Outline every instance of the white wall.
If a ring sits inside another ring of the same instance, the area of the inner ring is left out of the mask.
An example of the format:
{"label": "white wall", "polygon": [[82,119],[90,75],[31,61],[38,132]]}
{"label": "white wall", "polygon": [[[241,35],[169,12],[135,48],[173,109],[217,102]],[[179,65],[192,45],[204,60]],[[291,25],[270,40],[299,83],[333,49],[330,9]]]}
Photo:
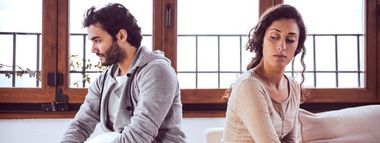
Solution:
{"label": "white wall", "polygon": [[[70,120],[71,119],[16,119],[12,120],[0,120],[0,143],[58,143],[60,138],[64,132]],[[182,128],[186,135],[188,143],[203,143],[203,133],[205,129],[212,127],[220,127],[224,126],[225,118],[184,118]],[[101,129],[97,128],[93,135],[101,133]]]}

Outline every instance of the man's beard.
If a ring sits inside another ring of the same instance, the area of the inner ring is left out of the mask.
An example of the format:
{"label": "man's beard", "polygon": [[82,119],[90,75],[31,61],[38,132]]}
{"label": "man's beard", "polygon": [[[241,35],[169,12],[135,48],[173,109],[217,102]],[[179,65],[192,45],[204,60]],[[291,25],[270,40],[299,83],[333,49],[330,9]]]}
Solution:
{"label": "man's beard", "polygon": [[101,61],[101,64],[104,66],[109,66],[117,63],[123,59],[127,57],[127,55],[121,48],[117,43],[116,41],[114,42],[113,42],[110,48],[103,54],[96,54],[99,56],[104,57],[104,61]]}

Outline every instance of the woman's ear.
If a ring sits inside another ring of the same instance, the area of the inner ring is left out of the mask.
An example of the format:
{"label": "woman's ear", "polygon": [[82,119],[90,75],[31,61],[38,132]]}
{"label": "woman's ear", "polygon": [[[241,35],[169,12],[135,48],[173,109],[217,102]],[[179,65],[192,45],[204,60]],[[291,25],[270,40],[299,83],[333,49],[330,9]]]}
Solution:
{"label": "woman's ear", "polygon": [[125,41],[126,43],[128,35],[126,30],[124,29],[120,29],[116,37],[118,41]]}

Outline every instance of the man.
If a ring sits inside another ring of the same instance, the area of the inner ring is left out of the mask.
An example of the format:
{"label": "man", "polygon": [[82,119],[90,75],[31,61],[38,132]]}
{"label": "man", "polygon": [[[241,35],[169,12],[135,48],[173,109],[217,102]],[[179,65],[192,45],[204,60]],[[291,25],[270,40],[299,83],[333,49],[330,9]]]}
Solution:
{"label": "man", "polygon": [[137,24],[133,15],[122,4],[110,4],[105,7],[97,10],[93,7],[88,10],[85,17],[83,25],[88,28],[88,36],[93,43],[92,50],[100,59],[102,65],[109,66],[92,84],[88,89],[88,93],[84,102],[62,138],[61,142],[84,142],[94,130],[95,126],[99,121],[102,128],[105,132],[113,132],[118,134],[109,142],[124,143],[173,142],[178,143],[185,142],[185,134],[180,130],[180,125],[182,118],[182,105],[180,99],[180,91],[176,74],[169,61],[161,52],[157,51],[153,52],[149,51],[144,47],[140,47],[142,37],[140,28]]}

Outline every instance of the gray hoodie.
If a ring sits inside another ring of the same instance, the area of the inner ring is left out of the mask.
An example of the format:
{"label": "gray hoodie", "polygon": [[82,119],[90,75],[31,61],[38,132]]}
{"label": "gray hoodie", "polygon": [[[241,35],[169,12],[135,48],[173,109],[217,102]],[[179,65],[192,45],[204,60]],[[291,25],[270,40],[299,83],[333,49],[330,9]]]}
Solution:
{"label": "gray hoodie", "polygon": [[[113,77],[115,69],[119,69],[116,64],[111,66],[100,75],[92,84],[88,89],[88,93],[83,104],[81,106],[74,119],[70,124],[61,141],[62,142],[84,142],[94,130],[97,123],[100,122],[102,129],[107,132],[114,132],[121,133],[111,142],[120,143],[144,143],[157,142],[180,143],[185,142],[185,136],[180,127],[182,116],[182,106],[180,96],[180,91],[175,71],[171,66],[169,60],[159,51],[150,52],[143,47],[140,47],[137,51],[131,67],[128,71],[128,79],[122,91],[113,91],[116,81]],[[108,110],[109,104],[108,99],[115,92],[121,92],[120,102],[114,123],[110,128]],[[101,93],[103,87],[103,95]]]}

